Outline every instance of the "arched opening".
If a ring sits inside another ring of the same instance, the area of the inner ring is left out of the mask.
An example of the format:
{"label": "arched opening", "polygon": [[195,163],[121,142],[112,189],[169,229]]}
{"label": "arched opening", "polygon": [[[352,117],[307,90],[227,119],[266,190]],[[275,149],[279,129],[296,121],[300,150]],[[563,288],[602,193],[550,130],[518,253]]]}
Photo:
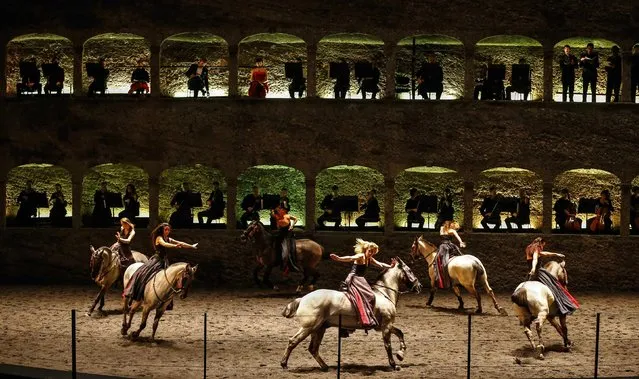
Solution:
{"label": "arched opening", "polygon": [[386,63],[384,51],[384,42],[377,37],[365,34],[353,33],[342,33],[327,36],[321,39],[317,46],[317,93],[320,98],[361,98],[366,90],[366,98],[371,98],[372,94],[371,90],[377,89],[376,98],[381,98],[384,92]]}
{"label": "arched opening", "polygon": [[[101,93],[100,74],[98,70],[94,77],[89,78],[87,70],[87,64],[99,64],[101,59],[104,59],[104,67],[109,71],[106,80],[106,94],[127,94],[131,88],[131,77],[134,70],[140,65],[150,74],[149,62],[151,57],[150,44],[144,37],[127,33],[107,33],[90,38],[84,43],[83,54],[83,90],[88,92],[95,77],[95,86],[96,92]],[[93,70],[92,65],[88,67]],[[149,82],[149,87],[153,84]]]}
{"label": "arched opening", "polygon": [[635,235],[639,235],[639,175],[633,179],[631,186],[630,212],[630,230],[631,234]]}
{"label": "arched opening", "polygon": [[405,38],[399,41],[397,53],[396,80],[396,97],[400,99],[438,99],[438,93],[441,100],[458,99],[463,96],[465,69],[465,54],[462,42],[454,38],[442,35],[419,35]]}
{"label": "arched opening", "polygon": [[[64,168],[48,164],[26,164],[14,168],[8,172],[7,183],[6,206],[7,226],[34,226],[71,227],[72,205],[72,187],[71,174]],[[27,189],[27,182],[31,182],[31,190]]]}
{"label": "arched opening", "polygon": [[133,165],[108,163],[92,167],[86,174],[83,179],[82,204],[82,215],[83,225],[89,227],[111,227],[118,225],[120,217],[128,217],[140,229],[148,226],[149,209],[148,211],[149,198],[148,175],[143,169]]}
{"label": "arched opening", "polygon": [[[612,205],[610,211],[609,220],[612,224],[609,229],[601,230],[596,229],[593,233],[618,233],[620,218],[619,211],[621,202],[620,181],[618,177],[607,171],[596,169],[575,169],[564,172],[556,177],[553,184],[553,230],[557,232],[575,233],[584,232],[593,232],[590,228],[590,223],[596,216],[602,191],[608,191]],[[567,210],[570,216],[565,216]]]}
{"label": "arched opening", "polygon": [[[371,168],[355,165],[338,165],[323,170],[316,176],[316,217],[319,229],[330,228],[336,230],[359,228],[365,230],[379,230],[383,227],[384,215],[384,201],[385,195],[384,176],[379,172]],[[368,212],[362,211],[362,205],[367,203],[370,192],[373,191],[374,199],[368,202]],[[336,186],[338,187],[336,191],[332,190]]]}
{"label": "arched opening", "polygon": [[[585,79],[589,81],[594,75],[596,83],[595,89],[596,93],[595,102],[606,102],[606,85],[608,74],[606,70],[610,62],[614,61],[612,50],[613,46],[620,46],[606,39],[583,37],[574,37],[558,42],[553,48],[555,60],[553,67],[553,100],[560,102],[570,102],[570,83],[573,83],[574,90],[573,101],[578,102],[584,101],[584,69],[586,75]],[[595,46],[593,50],[598,56],[598,68],[591,68],[590,62],[594,62],[594,59],[587,59],[582,63],[581,58],[589,58],[593,57],[587,54],[586,48],[590,42]],[[592,86],[588,84],[588,91],[585,100],[592,102]],[[619,82],[621,86],[621,68],[618,64]],[[569,55],[563,50],[566,45],[570,46]],[[565,95],[564,101],[564,82],[566,82]],[[622,61],[619,53],[618,62]]]}
{"label": "arched opening", "polygon": [[[441,167],[429,166],[408,168],[398,175],[395,182],[394,222],[397,230],[421,230],[420,223],[427,230],[437,230],[443,221],[451,219],[463,224],[463,180],[456,171]],[[412,189],[418,190],[412,196]],[[417,208],[417,212],[410,211]]]}
{"label": "arched opening", "polygon": [[[253,76],[252,71],[257,65],[256,59],[261,58],[267,74],[267,89],[266,98],[290,98],[289,87],[293,80],[293,76],[300,80],[299,76],[306,78],[306,59],[307,55],[306,44],[301,38],[288,34],[280,33],[261,33],[244,38],[239,45],[238,59],[239,63],[238,82],[240,93],[253,97],[261,97],[259,87],[254,87],[255,91],[249,91],[254,78],[263,83],[259,69]],[[289,67],[288,72],[285,67]],[[298,91],[295,96],[298,97]]]}
{"label": "arched opening", "polygon": [[194,92],[188,89],[189,78],[186,74],[192,65],[197,63],[202,58],[206,59],[207,77],[203,84],[208,84],[208,92],[209,96],[217,97],[228,96],[228,62],[229,54],[227,42],[223,38],[207,33],[182,33],[167,38],[161,43],[160,64],[160,75],[162,96],[183,97],[193,96]]}
{"label": "arched opening", "polygon": [[476,44],[475,61],[476,77],[475,98],[498,100],[504,99],[517,100],[541,100],[543,96],[543,46],[537,41],[528,37],[517,35],[498,35],[482,39]]}
{"label": "arched opening", "polygon": [[[64,77],[61,83],[61,94],[68,94],[73,93],[73,44],[69,39],[54,34],[38,33],[23,35],[15,38],[8,42],[7,46],[6,67],[5,71],[6,77],[6,90],[7,96],[15,96],[17,92],[17,85],[23,83],[23,77],[28,81],[38,82],[41,86],[41,92],[45,94],[45,87],[48,81],[55,85],[60,79],[60,70],[52,65],[55,57]],[[37,90],[24,92],[24,94],[37,94]],[[51,92],[55,93],[58,89],[51,87]],[[36,75],[33,64],[35,64]]]}
{"label": "arched opening", "polygon": [[[305,178],[303,173],[295,168],[279,165],[260,165],[247,168],[238,178],[237,199],[236,211],[238,223],[238,228],[245,228],[246,224],[256,217],[267,226],[276,227],[271,222],[270,212],[278,205],[289,208],[289,213],[298,219],[296,226],[306,226],[306,204],[305,200],[306,194]],[[254,192],[254,187],[257,187],[258,193],[257,201],[259,205],[255,207],[255,197],[251,196]],[[248,207],[253,207],[259,209],[256,216],[255,211],[248,211]]]}
{"label": "arched opening", "polygon": [[499,167],[486,170],[481,173],[475,187],[473,214],[473,227],[483,231],[493,230],[504,231],[510,229],[520,232],[533,231],[541,228],[543,216],[543,181],[536,173],[522,168]]}
{"label": "arched opening", "polygon": [[[226,199],[227,183],[221,170],[198,164],[193,165],[173,167],[165,170],[161,173],[160,180],[159,216],[160,222],[169,222],[175,228],[193,228],[196,222],[199,228],[218,228],[222,229],[226,227]],[[215,193],[215,182],[219,183],[217,197]],[[209,203],[210,195],[214,195]]]}

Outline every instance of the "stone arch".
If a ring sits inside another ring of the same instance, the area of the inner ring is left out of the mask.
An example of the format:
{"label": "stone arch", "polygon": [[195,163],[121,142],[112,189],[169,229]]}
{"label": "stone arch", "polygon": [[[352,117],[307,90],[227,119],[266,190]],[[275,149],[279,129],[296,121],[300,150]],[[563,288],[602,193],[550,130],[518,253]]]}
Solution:
{"label": "stone arch", "polygon": [[66,169],[62,167],[50,164],[38,163],[31,163],[18,166],[11,169],[7,174],[6,195],[6,206],[7,226],[19,226],[15,221],[15,217],[19,208],[17,200],[21,192],[25,187],[27,180],[31,180],[33,190],[41,194],[40,199],[41,203],[46,198],[48,207],[37,208],[37,212],[35,220],[31,225],[38,226],[50,226],[51,195],[55,192],[55,185],[60,184],[62,188],[62,192],[67,203],[66,208],[66,217],[59,227],[71,227],[72,205],[72,182],[71,173]]}
{"label": "stone arch", "polygon": [[[182,183],[188,182],[192,191],[200,194],[202,203],[202,207],[192,207],[192,218],[193,222],[197,222],[197,213],[207,208],[206,202],[212,190],[212,182],[218,181],[226,203],[227,185],[224,174],[220,169],[214,168],[200,164],[186,165],[169,168],[163,171],[160,176],[159,209],[159,222],[169,222],[170,217],[175,208],[170,205],[175,194],[180,191]],[[215,221],[213,227],[225,228],[226,224],[226,208],[224,214],[220,219]]]}
{"label": "stone arch", "polygon": [[[581,199],[598,199],[602,190],[609,190],[614,210],[611,214],[613,232],[618,232],[620,223],[621,191],[621,181],[616,175],[604,170],[589,168],[580,168],[566,171],[558,175],[553,182],[553,205],[561,196],[560,191],[565,188],[569,190],[571,196],[571,200],[578,205],[577,215],[582,221],[582,229],[585,233],[587,225],[587,219],[592,218],[594,215],[591,210],[587,211],[580,207],[580,203]],[[556,231],[555,213],[553,209],[553,230]]]}
{"label": "stone arch", "polygon": [[[530,100],[541,100],[543,96],[543,84],[544,86],[543,73],[544,68],[543,59],[543,48],[541,43],[536,40],[529,37],[518,35],[498,35],[485,38],[476,43],[475,56],[475,78],[477,78],[483,64],[504,64],[506,68],[506,73],[504,83],[504,89],[511,84],[512,65],[518,63],[521,58],[525,59],[530,66],[532,80],[531,87],[531,93],[528,98]],[[513,99],[518,97],[522,99],[524,97],[513,92]]]}
{"label": "stone arch", "polygon": [[60,66],[65,70],[65,80],[62,92],[66,94],[73,93],[73,67],[74,55],[73,44],[68,38],[54,34],[44,33],[35,33],[18,36],[14,38],[7,43],[5,76],[6,74],[6,92],[7,96],[12,96],[16,95],[16,86],[21,80],[19,63],[26,60],[35,59],[37,67],[40,69],[41,77],[40,83],[44,87],[46,80],[42,72],[41,65],[50,62],[54,56],[58,58]]}
{"label": "stone arch", "polygon": [[[149,177],[147,172],[143,169],[135,165],[120,163],[108,163],[98,165],[89,169],[84,176],[82,187],[82,218],[84,226],[108,226],[104,224],[101,225],[94,220],[92,216],[95,204],[94,199],[94,195],[101,185],[103,181],[107,183],[107,191],[114,193],[119,194],[120,198],[125,195],[127,184],[134,184],[140,205],[139,215],[133,221],[137,227],[145,227],[148,225],[149,209]],[[117,225],[118,216],[119,212],[123,210],[123,207],[113,207],[112,214],[111,225]]]}
{"label": "stone arch", "polygon": [[282,33],[260,33],[245,38],[239,43],[238,58],[239,65],[238,80],[238,85],[240,93],[244,95],[248,94],[249,82],[251,70],[255,63],[255,58],[260,57],[264,59],[264,64],[268,71],[268,75],[269,91],[266,96],[268,98],[289,98],[288,88],[290,80],[286,78],[284,69],[285,63],[294,62],[299,58],[302,62],[304,77],[306,77],[307,54],[306,43],[303,39],[293,35]]}
{"label": "stone arch", "polygon": [[[532,171],[523,168],[505,167],[498,167],[485,170],[481,172],[475,186],[475,191],[473,203],[473,227],[484,231],[481,225],[482,217],[479,211],[481,205],[484,198],[488,196],[490,186],[495,186],[497,193],[505,198],[519,198],[519,193],[520,189],[525,190],[530,198],[530,224],[524,225],[523,229],[528,230],[536,230],[541,229],[543,217],[543,180],[541,176]],[[510,212],[502,210],[501,215],[502,221],[500,230],[506,230],[505,219],[510,216]]]}
{"label": "stone arch", "polygon": [[[112,94],[125,94],[130,90],[131,74],[136,67],[138,59],[143,59],[147,70],[151,75],[150,68],[150,61],[151,57],[150,46],[150,42],[143,37],[134,34],[126,33],[106,33],[89,38],[84,44],[82,61],[83,65],[82,69],[83,75],[83,91],[87,91],[93,79],[87,76],[86,67],[86,63],[94,63],[98,62],[100,58],[106,58],[106,68],[110,71],[107,83],[107,93]],[[149,82],[149,87],[153,84]]]}
{"label": "stone arch", "polygon": [[[377,191],[377,197],[380,209],[380,216],[379,227],[383,227],[385,207],[384,201],[386,193],[383,174],[372,168],[356,165],[340,165],[327,168],[319,172],[316,178],[316,219],[323,214],[320,204],[325,196],[331,193],[331,187],[336,184],[339,188],[339,196],[363,196],[373,188]],[[342,226],[352,228],[356,228],[355,219],[364,212],[353,211],[350,215],[350,226],[349,223],[349,216],[346,212],[342,212]]]}
{"label": "stone arch", "polygon": [[349,98],[361,98],[358,93],[359,86],[355,77],[355,63],[360,61],[365,62],[375,63],[380,72],[379,90],[378,98],[381,98],[384,92],[386,73],[386,62],[384,50],[384,42],[378,37],[366,34],[356,33],[341,33],[325,36],[317,43],[317,93],[319,97],[326,98],[334,98],[334,79],[330,79],[330,62],[339,62],[342,58],[348,63],[350,70],[350,89],[346,97]]}
{"label": "stone arch", "polygon": [[[600,38],[580,37],[573,37],[562,40],[556,43],[553,49],[554,60],[553,65],[553,99],[556,101],[562,101],[562,75],[559,62],[564,57],[563,47],[568,44],[571,48],[571,52],[576,58],[578,63],[581,53],[585,51],[586,45],[591,42],[594,44],[594,50],[599,52],[599,57],[600,65],[598,71],[598,77],[596,89],[597,93],[596,102],[605,102],[606,80],[607,75],[605,69],[606,63],[608,58],[611,54],[611,47],[615,46],[621,46],[609,40]],[[581,78],[581,68],[575,69],[574,97],[574,101],[582,101],[582,96],[583,84]],[[589,90],[587,100],[591,99]]]}
{"label": "stone arch", "polygon": [[[407,214],[405,210],[406,201],[410,198],[409,192],[411,188],[415,188],[423,195],[430,198],[424,198],[424,203],[420,202],[421,207],[426,205],[426,201],[430,201],[429,208],[434,207],[433,211],[421,215],[425,218],[424,229],[434,229],[437,218],[437,205],[447,187],[451,188],[453,195],[454,219],[463,225],[464,204],[463,195],[463,179],[458,172],[447,168],[435,166],[422,166],[408,168],[402,172],[396,177],[395,182],[394,221],[397,229],[403,229],[407,227]],[[437,196],[435,203],[431,204],[433,200],[432,196]]]}
{"label": "stone arch", "polygon": [[207,58],[209,87],[210,96],[228,96],[228,85],[229,71],[228,66],[229,52],[227,42],[221,37],[208,33],[181,33],[166,38],[160,45],[160,75],[162,95],[173,97],[188,97],[186,70],[201,57]]}
{"label": "stone arch", "polygon": [[[465,71],[465,53],[463,43],[455,38],[443,35],[431,34],[433,35],[417,35],[404,38],[398,42],[396,73],[396,94],[399,99],[422,99],[417,93],[417,79],[416,74],[420,70],[422,63],[426,62],[428,53],[434,54],[443,71],[443,91],[441,99],[460,99],[463,95]],[[402,84],[401,80],[408,81],[408,85]],[[411,96],[414,82],[415,94]]]}

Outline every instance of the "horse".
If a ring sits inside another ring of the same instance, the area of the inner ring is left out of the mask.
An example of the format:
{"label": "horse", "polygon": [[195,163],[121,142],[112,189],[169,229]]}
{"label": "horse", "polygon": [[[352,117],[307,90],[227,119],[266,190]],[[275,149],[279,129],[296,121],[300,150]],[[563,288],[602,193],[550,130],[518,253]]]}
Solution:
{"label": "horse", "polygon": [[[463,310],[464,304],[461,294],[461,287],[465,288],[471,295],[475,296],[477,303],[477,307],[475,313],[482,313],[481,295],[477,290],[475,286],[478,280],[481,280],[486,291],[492,299],[495,309],[502,315],[507,315],[506,310],[499,306],[493,291],[488,282],[486,270],[480,260],[474,256],[466,254],[453,258],[448,264],[447,268],[451,281],[453,289],[459,303],[458,309]],[[420,254],[425,259],[428,265],[428,271],[431,286],[429,298],[427,302],[428,307],[432,304],[437,287],[435,284],[435,269],[434,265],[437,252],[437,247],[423,238],[423,236],[417,236],[412,245],[410,255],[413,260],[419,259]]]}
{"label": "horse", "polygon": [[[263,267],[265,269],[263,277],[263,282],[265,286],[276,289],[269,279],[272,270],[275,264],[276,256],[278,250],[275,246],[275,236],[267,230],[261,222],[259,220],[251,222],[242,234],[240,238],[242,242],[250,242],[255,246],[257,257],[257,265],[253,271],[253,279],[258,286],[261,284],[258,276]],[[297,264],[302,270],[303,277],[299,283],[296,292],[301,293],[308,278],[310,275],[311,279],[309,290],[313,291],[316,283],[320,275],[316,267],[322,259],[326,259],[323,247],[315,241],[308,239],[296,239],[295,244],[295,252],[297,259]]]}
{"label": "horse", "polygon": [[[151,339],[153,342],[158,327],[159,321],[168,306],[172,301],[175,295],[178,294],[181,300],[186,298],[198,265],[192,266],[187,263],[181,262],[170,265],[168,268],[160,271],[151,277],[145,288],[143,300],[137,301],[133,301],[129,308],[130,299],[123,296],[123,322],[121,332],[125,337],[131,325],[133,316],[140,306],[142,306],[142,319],[138,330],[131,333],[132,339],[136,339],[144,328],[150,311],[155,310],[155,314]],[[133,275],[143,264],[141,263],[135,263],[127,268],[123,280],[123,286],[126,288]],[[130,316],[127,323],[127,314]]]}
{"label": "horse", "polygon": [[[104,246],[100,247],[96,250],[93,246],[90,246],[91,257],[90,262],[91,279],[101,288],[89,310],[85,314],[90,317],[99,301],[98,311],[102,311],[105,301],[105,296],[110,287],[120,278],[121,272],[120,257],[118,253],[113,251],[108,247]],[[147,263],[148,259],[144,254],[136,251],[132,251],[132,255],[135,262]]]}
{"label": "horse", "polygon": [[[341,327],[345,329],[363,329],[359,323],[356,310],[343,292],[333,290],[319,289],[289,303],[281,314],[287,318],[296,317],[301,326],[297,333],[290,338],[281,363],[282,368],[287,369],[290,355],[294,348],[311,334],[311,340],[309,351],[319,364],[322,370],[327,371],[328,367],[319,354],[319,348],[326,329],[330,327],[339,327],[341,314]],[[400,367],[394,361],[391,343],[391,334],[397,336],[400,342],[400,349],[396,355],[398,360],[403,360],[406,347],[402,331],[393,325],[395,320],[396,312],[396,306],[399,295],[399,287],[402,282],[410,285],[410,289],[419,293],[421,285],[409,267],[397,257],[397,265],[382,272],[372,287],[375,294],[375,316],[379,324],[374,330],[381,331],[390,366],[398,371]]]}
{"label": "horse", "polygon": [[[538,359],[545,359],[543,354],[545,348],[541,337],[543,323],[546,319],[552,324],[563,339],[564,347],[569,350],[573,344],[568,338],[568,331],[566,323],[566,315],[558,314],[558,309],[553,295],[550,289],[543,283],[536,281],[526,281],[519,284],[512,295],[511,298],[515,312],[534,351],[539,350]],[[560,263],[555,261],[551,261],[544,265],[545,269],[564,286],[568,284],[567,273],[565,267],[565,260]],[[539,341],[538,346],[534,343],[531,328],[532,322],[535,322]],[[559,324],[554,317],[559,317]]]}

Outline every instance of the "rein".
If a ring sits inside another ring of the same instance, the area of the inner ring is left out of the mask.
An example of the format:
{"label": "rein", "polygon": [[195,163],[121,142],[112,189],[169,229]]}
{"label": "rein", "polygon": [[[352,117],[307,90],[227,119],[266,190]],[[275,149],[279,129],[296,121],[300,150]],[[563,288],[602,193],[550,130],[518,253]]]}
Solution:
{"label": "rein", "polygon": [[184,290],[181,287],[176,290],[173,286],[173,284],[169,281],[166,273],[166,269],[163,270],[165,278],[171,289],[171,293],[163,300],[162,299],[158,294],[156,289],[155,282],[157,275],[158,274],[154,275],[153,280],[153,287],[154,293],[156,297],[160,302],[162,304],[168,301],[172,297],[177,294],[179,294]]}

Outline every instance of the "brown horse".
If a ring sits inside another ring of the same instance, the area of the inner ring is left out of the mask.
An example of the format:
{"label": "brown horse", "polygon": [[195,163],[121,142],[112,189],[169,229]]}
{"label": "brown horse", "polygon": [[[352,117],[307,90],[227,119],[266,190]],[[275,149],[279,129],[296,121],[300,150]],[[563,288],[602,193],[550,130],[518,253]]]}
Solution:
{"label": "brown horse", "polygon": [[[253,272],[253,278],[256,284],[260,285],[259,275],[260,271],[264,268],[263,282],[266,287],[277,289],[270,281],[269,278],[276,261],[277,250],[275,246],[275,236],[270,233],[260,221],[253,221],[242,234],[240,238],[242,242],[251,242],[255,248],[258,263]],[[310,275],[311,279],[309,290],[313,291],[317,280],[320,275],[316,268],[315,268],[324,257],[324,248],[316,242],[309,239],[297,239],[295,242],[295,251],[298,267],[302,270],[303,276],[297,288],[297,293],[301,292]]]}

